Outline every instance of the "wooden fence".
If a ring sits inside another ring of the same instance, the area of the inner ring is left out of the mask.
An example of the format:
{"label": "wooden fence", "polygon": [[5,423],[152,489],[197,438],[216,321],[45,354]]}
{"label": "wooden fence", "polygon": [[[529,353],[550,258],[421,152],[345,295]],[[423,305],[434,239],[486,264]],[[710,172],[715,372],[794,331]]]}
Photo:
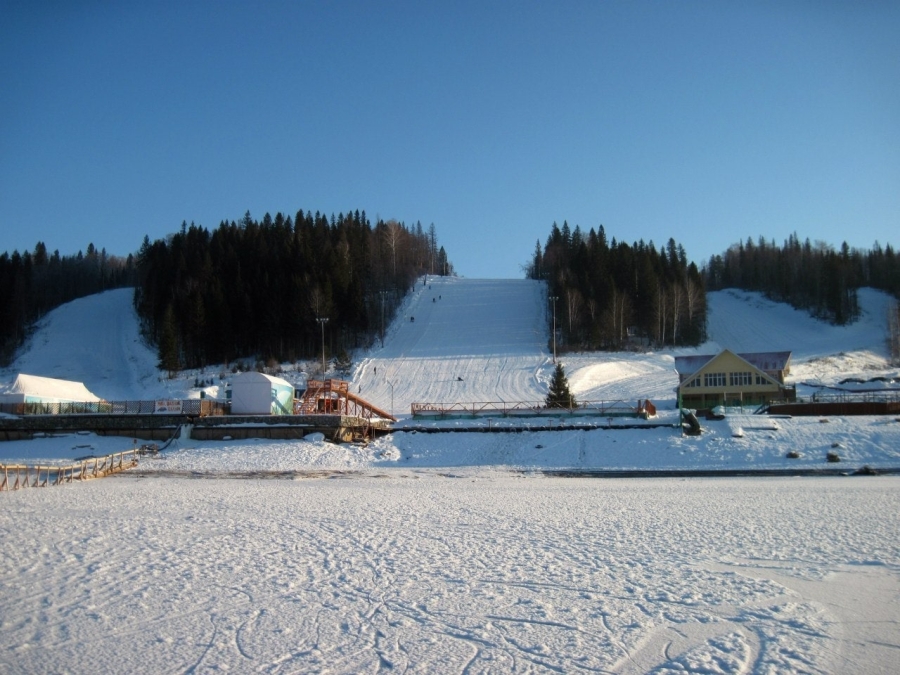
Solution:
{"label": "wooden fence", "polygon": [[102,477],[123,471],[138,465],[138,456],[143,450],[134,449],[101,457],[82,460],[72,464],[63,466],[41,465],[0,465],[0,492],[32,487],[45,487]]}

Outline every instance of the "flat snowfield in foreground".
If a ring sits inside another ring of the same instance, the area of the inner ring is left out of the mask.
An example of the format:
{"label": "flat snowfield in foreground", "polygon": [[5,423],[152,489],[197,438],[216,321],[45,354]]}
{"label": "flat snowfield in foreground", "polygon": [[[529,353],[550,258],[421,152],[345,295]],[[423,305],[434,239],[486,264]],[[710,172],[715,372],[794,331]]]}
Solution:
{"label": "flat snowfield in foreground", "polygon": [[900,509],[900,479],[892,477],[756,479],[558,479],[484,469],[441,472],[400,468],[354,476],[295,480],[190,479],[124,476],[48,489],[32,489],[0,495],[0,673],[240,672],[429,673],[529,672],[894,673],[900,646],[900,548],[896,515]]}

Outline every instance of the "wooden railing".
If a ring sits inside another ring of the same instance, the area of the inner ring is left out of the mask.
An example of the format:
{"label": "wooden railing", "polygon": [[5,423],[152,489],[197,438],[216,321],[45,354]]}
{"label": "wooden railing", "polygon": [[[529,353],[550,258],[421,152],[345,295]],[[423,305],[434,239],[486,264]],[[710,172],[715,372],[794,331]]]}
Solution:
{"label": "wooden railing", "polygon": [[0,465],[0,492],[15,490],[31,487],[45,487],[102,477],[123,471],[138,465],[138,456],[143,450],[134,449],[97,458],[84,459],[68,465]]}

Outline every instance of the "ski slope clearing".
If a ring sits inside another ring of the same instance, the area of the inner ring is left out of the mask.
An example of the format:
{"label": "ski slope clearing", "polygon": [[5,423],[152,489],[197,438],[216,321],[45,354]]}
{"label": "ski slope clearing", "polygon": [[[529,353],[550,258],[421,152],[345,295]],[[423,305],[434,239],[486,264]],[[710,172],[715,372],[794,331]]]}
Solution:
{"label": "ski slope clearing", "polygon": [[545,308],[546,294],[542,283],[529,280],[472,280],[438,277],[417,285],[407,299],[382,348],[376,349],[358,365],[353,376],[354,385],[363,397],[396,414],[407,414],[413,402],[540,401],[546,394],[545,372],[549,357],[546,348],[548,337]]}
{"label": "ski slope clearing", "polygon": [[889,309],[896,301],[886,293],[863,287],[857,292],[862,316],[850,326],[834,326],[815,320],[805,313],[780,303],[774,303],[757,294],[731,289],[710,295],[709,334],[715,348],[710,353],[726,348],[741,352],[789,350],[793,352],[793,377],[795,381],[827,386],[839,384],[842,379],[854,378],[866,381],[881,375],[896,377],[898,370],[889,368],[887,344],[887,319]]}
{"label": "ski slope clearing", "polygon": [[811,358],[843,352],[872,352],[881,357],[886,356],[887,322],[889,304],[895,301],[887,294],[870,288],[862,288],[857,292],[862,315],[857,321],[847,326],[833,326],[810,317],[808,313],[793,308],[786,304],[773,302],[756,293],[730,289],[710,294],[708,328],[713,345],[739,352],[788,350],[793,352],[795,361],[804,361]]}
{"label": "ski slope clearing", "polygon": [[3,494],[0,527],[5,543],[0,561],[0,671],[12,673],[266,672],[551,673],[893,673],[900,636],[900,553],[894,517],[900,504],[897,478],[642,480],[555,479],[505,474],[399,472],[338,480],[193,480],[120,476],[84,484]]}

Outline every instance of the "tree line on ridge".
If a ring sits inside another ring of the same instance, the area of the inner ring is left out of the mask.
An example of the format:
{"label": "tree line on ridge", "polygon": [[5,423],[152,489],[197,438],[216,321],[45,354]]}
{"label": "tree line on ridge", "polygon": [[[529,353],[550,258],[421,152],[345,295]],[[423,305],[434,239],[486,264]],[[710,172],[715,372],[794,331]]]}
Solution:
{"label": "tree line on ridge", "polygon": [[823,242],[811,243],[808,238],[802,242],[794,232],[781,246],[760,236],[755,243],[751,238],[730,247],[723,255],[713,255],[703,269],[704,280],[709,291],[732,287],[759,292],[772,300],[786,303],[836,325],[844,325],[852,322],[860,315],[856,290],[861,287],[872,287],[900,297],[900,259],[889,243],[883,248],[877,241],[870,251],[850,248],[845,241],[838,250]]}
{"label": "tree line on ridge", "polygon": [[644,345],[696,345],[706,339],[706,298],[702,276],[694,263],[688,262],[684,248],[670,238],[665,248],[657,250],[653,243],[646,244],[641,240],[631,245],[613,238],[609,243],[603,225],[584,234],[578,225],[572,230],[565,220],[560,228],[555,222],[544,246],[537,242],[531,261],[525,267],[526,278],[545,280],[556,317],[559,347],[563,349],[594,350],[617,350]]}

